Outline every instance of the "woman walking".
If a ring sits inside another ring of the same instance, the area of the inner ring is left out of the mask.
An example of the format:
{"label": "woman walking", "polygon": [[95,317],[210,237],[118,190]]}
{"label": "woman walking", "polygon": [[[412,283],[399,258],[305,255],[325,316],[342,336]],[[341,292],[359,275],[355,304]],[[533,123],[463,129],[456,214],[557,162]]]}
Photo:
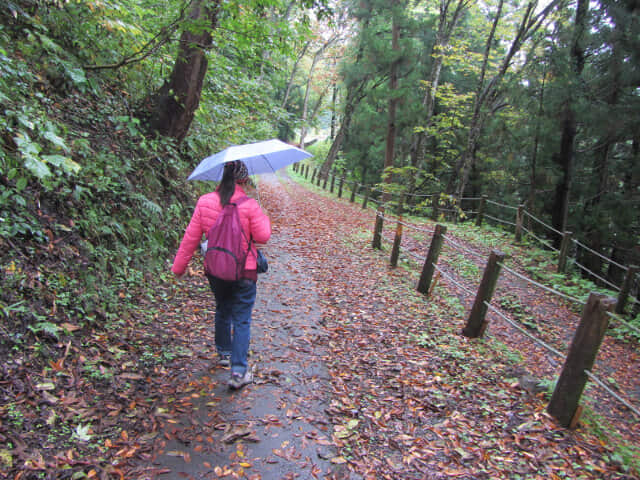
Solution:
{"label": "woman walking", "polygon": [[271,225],[268,216],[264,214],[256,200],[247,197],[242,187],[248,180],[248,170],[241,160],[225,163],[222,179],[216,190],[200,197],[175,257],[171,270],[179,277],[183,275],[194,252],[215,222],[226,204],[236,203],[244,236],[242,240],[243,250],[248,251],[243,271],[238,281],[223,280],[206,273],[215,298],[216,305],[215,318],[215,341],[220,365],[231,366],[231,376],[227,385],[234,390],[252,382],[252,372],[248,365],[247,358],[250,340],[251,315],[256,296],[257,268],[257,252],[254,242],[265,244],[271,236]]}

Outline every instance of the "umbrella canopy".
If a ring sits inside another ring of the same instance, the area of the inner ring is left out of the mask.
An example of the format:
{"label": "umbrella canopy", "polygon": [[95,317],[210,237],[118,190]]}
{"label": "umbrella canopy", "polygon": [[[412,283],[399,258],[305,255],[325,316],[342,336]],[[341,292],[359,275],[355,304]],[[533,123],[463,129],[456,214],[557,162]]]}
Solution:
{"label": "umbrella canopy", "polygon": [[275,139],[255,143],[233,146],[206,158],[198,165],[188,178],[188,180],[203,180],[218,181],[222,178],[224,163],[237,160],[243,161],[247,167],[249,175],[264,173],[272,173],[281,168],[312,156],[310,153]]}

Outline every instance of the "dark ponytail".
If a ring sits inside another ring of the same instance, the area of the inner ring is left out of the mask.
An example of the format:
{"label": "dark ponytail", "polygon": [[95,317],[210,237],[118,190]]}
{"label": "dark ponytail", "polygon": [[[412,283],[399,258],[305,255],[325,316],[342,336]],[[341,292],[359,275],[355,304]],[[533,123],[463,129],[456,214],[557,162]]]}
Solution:
{"label": "dark ponytail", "polygon": [[217,189],[220,197],[221,205],[224,206],[228,204],[235,190],[234,166],[233,162],[229,162],[224,164],[224,169],[222,178],[220,183]]}

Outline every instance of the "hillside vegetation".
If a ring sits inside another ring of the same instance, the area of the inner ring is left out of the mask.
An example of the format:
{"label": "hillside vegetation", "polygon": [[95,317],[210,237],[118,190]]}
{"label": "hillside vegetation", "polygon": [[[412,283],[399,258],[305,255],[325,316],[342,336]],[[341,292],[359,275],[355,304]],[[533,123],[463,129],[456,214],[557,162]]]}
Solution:
{"label": "hillside vegetation", "polygon": [[[323,60],[321,80],[313,77],[317,57],[331,50],[330,36],[310,18],[309,7],[324,12],[324,1],[291,2],[254,0],[241,5],[213,0],[215,22],[205,28],[200,18],[188,18],[186,7],[204,2],[78,2],[11,0],[0,9],[0,333],[0,478],[8,472],[20,478],[119,478],[121,466],[137,454],[128,438],[153,430],[149,412],[162,417],[165,399],[174,397],[173,384],[141,406],[129,397],[141,375],[160,385],[169,365],[178,372],[188,360],[187,346],[178,339],[168,339],[160,311],[173,294],[167,289],[168,267],[198,194],[209,186],[185,182],[187,175],[204,156],[232,144],[273,137],[289,140],[308,127],[341,120],[348,129],[347,114],[337,115],[361,86],[371,96],[356,113],[343,158],[329,160],[333,141],[319,142],[314,166],[345,167],[363,182],[382,179],[381,131],[373,132],[369,126],[387,124],[382,118],[389,92],[377,88],[386,81],[385,64],[359,77],[345,70],[346,86],[340,84],[336,59],[343,54],[358,59],[351,67],[361,67],[362,57],[344,44]],[[203,47],[209,62],[188,135],[176,137],[152,129],[153,103],[162,92],[170,102],[176,93],[164,87],[177,55],[180,33],[212,29],[211,44]],[[443,186],[437,178],[446,167],[443,156],[465,142],[461,135],[438,144],[433,171],[421,173],[417,192]],[[638,218],[632,218],[619,250],[633,251]],[[637,158],[637,144],[625,137],[620,165]],[[403,139],[397,166],[408,166],[408,139]],[[404,118],[405,133],[425,124]],[[366,14],[357,21],[387,33],[387,25],[370,25]],[[502,170],[497,169],[489,184],[497,190]],[[627,184],[635,185],[637,164],[633,163]],[[470,184],[475,195],[482,178],[473,176]],[[631,193],[612,208],[637,200]],[[441,106],[452,107],[457,99],[441,99]],[[453,119],[456,129],[468,128],[461,119]],[[401,185],[411,168],[395,177]],[[335,93],[332,107],[326,107],[332,89]],[[359,135],[376,134],[375,142]],[[91,427],[101,421],[100,435]],[[368,40],[377,36],[363,28]],[[519,197],[510,188],[505,197]],[[521,147],[521,142],[513,142],[512,151]],[[365,57],[375,58],[373,47]],[[506,174],[503,187],[513,178]],[[597,212],[611,217],[611,210]]]}

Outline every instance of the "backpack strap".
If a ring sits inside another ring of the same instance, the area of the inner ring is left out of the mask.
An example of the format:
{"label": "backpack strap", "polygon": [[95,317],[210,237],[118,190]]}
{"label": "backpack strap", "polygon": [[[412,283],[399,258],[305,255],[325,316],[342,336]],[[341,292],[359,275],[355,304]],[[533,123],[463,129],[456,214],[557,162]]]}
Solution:
{"label": "backpack strap", "polygon": [[[227,204],[232,205],[234,205],[236,208],[243,203],[249,200],[249,198],[246,194],[238,199],[234,202],[230,202]],[[248,240],[246,236],[246,235],[242,229],[242,233],[246,241],[248,246],[247,255],[251,252],[251,248],[253,241],[252,235]]]}
{"label": "backpack strap", "polygon": [[246,201],[250,200],[248,199],[250,198],[246,195],[233,202],[229,202],[234,204],[237,206],[238,206]]}

